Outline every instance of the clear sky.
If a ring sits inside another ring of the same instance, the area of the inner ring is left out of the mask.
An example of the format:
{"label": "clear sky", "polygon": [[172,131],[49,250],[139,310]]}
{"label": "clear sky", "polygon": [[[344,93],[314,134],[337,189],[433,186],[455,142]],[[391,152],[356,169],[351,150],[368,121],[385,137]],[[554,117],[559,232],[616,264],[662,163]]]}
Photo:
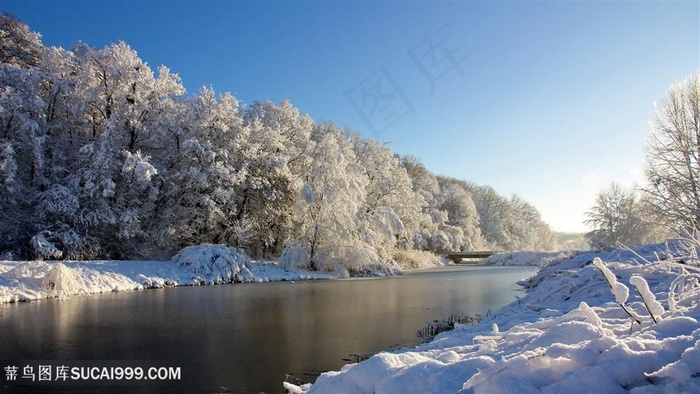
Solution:
{"label": "clear sky", "polygon": [[181,77],[189,94],[195,94],[202,85],[233,93],[243,104],[266,99],[278,102],[286,98],[317,121],[331,121],[373,138],[388,141],[396,153],[417,155],[432,172],[493,186],[502,195],[517,194],[534,204],[556,231],[585,231],[584,212],[591,207],[595,194],[614,180],[625,185],[643,181],[643,147],[654,102],[659,102],[670,84],[700,70],[700,6],[698,2],[478,2],[456,3],[400,2],[328,2],[138,1],[56,1],[2,0],[0,11],[10,12],[42,34],[43,44],[68,48],[79,41],[98,48],[123,39],[153,68],[164,64]]}

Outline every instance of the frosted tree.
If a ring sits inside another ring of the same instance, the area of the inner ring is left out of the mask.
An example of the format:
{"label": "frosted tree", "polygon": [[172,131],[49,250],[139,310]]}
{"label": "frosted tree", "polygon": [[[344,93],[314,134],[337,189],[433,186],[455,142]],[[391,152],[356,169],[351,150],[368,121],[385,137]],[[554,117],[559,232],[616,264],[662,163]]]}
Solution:
{"label": "frosted tree", "polygon": [[653,226],[644,219],[646,214],[637,193],[631,189],[626,189],[616,183],[612,183],[609,187],[601,191],[596,197],[594,205],[586,214],[587,218],[584,223],[594,228],[586,236],[593,248],[604,249],[617,246],[619,243],[630,247],[638,245],[650,240],[653,233]]}
{"label": "frosted tree", "polygon": [[473,250],[481,248],[484,243],[479,226],[480,222],[480,218],[471,194],[468,190],[466,182],[451,178],[439,177],[441,189],[438,198],[439,207],[446,212],[448,216],[448,220],[443,229],[449,234],[455,232],[449,226],[459,229],[462,234],[462,240],[456,240],[452,242],[452,248],[458,250]]}
{"label": "frosted tree", "polygon": [[17,253],[27,253],[17,249],[17,244],[28,246],[28,237],[33,231],[33,212],[40,190],[46,184],[44,172],[44,148],[46,140],[45,103],[41,98],[39,93],[41,74],[33,70],[22,69],[9,64],[0,63],[0,108],[0,208],[0,223],[3,227],[1,242],[4,250],[13,250]]}
{"label": "frosted tree", "polygon": [[514,250],[518,249],[517,241],[512,239],[506,223],[512,213],[512,209],[507,199],[501,196],[491,186],[478,186],[472,185],[471,190],[474,201],[479,217],[479,226],[482,234],[488,246],[495,249]]}
{"label": "frosted tree", "polygon": [[514,213],[510,220],[510,232],[512,237],[518,239],[519,249],[523,250],[546,251],[555,249],[557,242],[552,231],[546,223],[542,220],[540,212],[532,205],[517,195],[513,195],[510,200]]}
{"label": "frosted tree", "polygon": [[661,103],[655,110],[650,122],[650,130],[646,144],[646,168],[645,172],[647,183],[645,190],[649,197],[649,202],[657,216],[673,227],[682,227],[686,229],[700,229],[700,74],[696,73],[670,87]]}
{"label": "frosted tree", "polygon": [[391,259],[395,247],[408,248],[411,242],[412,235],[419,227],[422,209],[425,203],[422,197],[413,191],[411,180],[404,168],[400,166],[398,158],[387,146],[370,139],[364,139],[354,136],[352,139],[358,164],[362,167],[366,183],[365,196],[360,213],[361,233],[366,243],[374,243],[374,247],[383,258]]}
{"label": "frosted tree", "polygon": [[112,144],[133,153],[139,150],[159,149],[158,140],[162,137],[160,128],[152,127],[175,98],[185,93],[177,75],[171,74],[167,67],[161,66],[156,77],[150,67],[139,58],[134,50],[124,43],[120,42],[99,50],[80,47],[78,52],[81,63],[81,88],[86,99],[87,111],[93,136],[112,140]]}
{"label": "frosted tree", "polygon": [[255,102],[244,114],[245,123],[250,130],[249,151],[258,153],[250,161],[246,183],[238,216],[246,216],[256,223],[258,236],[254,246],[255,254],[278,255],[281,251],[285,242],[291,235],[296,203],[299,195],[299,191],[304,185],[304,174],[308,171],[310,162],[309,151],[312,145],[310,138],[314,124],[310,117],[301,113],[288,100],[278,104],[268,102]]}
{"label": "frosted tree", "polygon": [[255,101],[243,116],[247,124],[260,123],[260,134],[254,134],[253,138],[261,145],[264,152],[271,155],[283,158],[292,173],[297,178],[307,169],[311,135],[315,126],[313,120],[307,115],[303,114],[288,100],[284,100],[279,105],[268,101],[262,102]]}
{"label": "frosted tree", "polygon": [[19,20],[14,16],[4,12],[0,14],[0,62],[6,64],[24,68],[28,68],[35,67],[39,63],[44,47],[40,40],[41,35],[30,30],[28,26]]}
{"label": "frosted tree", "polygon": [[437,177],[425,168],[420,159],[414,156],[408,155],[401,158],[401,166],[404,168],[411,179],[413,190],[422,197],[425,203],[423,210],[427,213],[438,205],[436,197],[440,190],[440,189]]}
{"label": "frosted tree", "polygon": [[179,108],[180,114],[175,117],[179,124],[168,124],[175,154],[169,167],[158,200],[158,217],[160,238],[174,250],[199,243],[223,243],[236,244],[235,223],[240,186],[245,176],[246,157],[241,154],[243,141],[247,138],[247,130],[239,113],[237,100],[228,93],[217,98],[213,89],[202,88],[198,95]]}
{"label": "frosted tree", "polygon": [[556,246],[556,240],[549,227],[541,218],[539,211],[533,206],[521,198],[515,195],[508,199],[500,195],[492,188],[488,186],[473,186],[472,190],[480,219],[480,227],[485,238],[492,248],[507,250],[553,250]]}
{"label": "frosted tree", "polygon": [[[405,156],[401,158],[401,164],[411,179],[413,191],[423,199],[422,213],[419,222],[418,229],[414,231],[412,243],[414,248],[422,250],[444,250],[450,246],[449,237],[442,231],[438,229],[442,226],[445,226],[448,219],[447,213],[440,208],[438,198],[440,191],[440,186],[437,177],[425,168],[418,158],[411,156]],[[438,231],[442,234],[437,235]]]}
{"label": "frosted tree", "polygon": [[148,236],[145,226],[153,216],[159,191],[158,176],[160,164],[157,160],[163,150],[168,148],[165,120],[184,90],[177,76],[170,73],[167,68],[161,66],[157,77],[132,49],[122,42],[100,50],[79,46],[74,49],[78,65],[76,92],[83,101],[81,131],[86,141],[79,149],[80,167],[70,181],[75,187],[82,207],[76,221],[82,226],[95,229],[91,233],[100,240],[99,244],[107,257],[137,256],[142,243],[138,240]]}
{"label": "frosted tree", "polygon": [[1,160],[0,169],[5,180],[3,216],[0,220],[5,223],[13,223],[3,235],[4,249],[13,249],[26,257],[71,258],[82,257],[80,250],[84,249],[85,237],[74,229],[74,218],[80,207],[69,178],[77,169],[74,140],[72,131],[78,122],[73,110],[79,103],[74,90],[75,63],[70,53],[54,48],[43,50],[34,67],[26,69],[2,63],[0,72],[5,88],[0,98],[0,110],[3,132],[0,142]]}
{"label": "frosted tree", "polygon": [[[298,240],[307,251],[310,269],[331,269],[334,264],[342,264],[351,269],[359,269],[358,265],[376,259],[374,251],[366,247],[357,236],[358,224],[358,214],[365,196],[366,179],[363,175],[363,168],[358,164],[352,146],[337,129],[323,134],[313,148],[310,155],[311,161],[310,169],[305,178],[305,184],[301,189],[297,207],[298,212],[296,228]],[[360,257],[365,260],[355,260]]]}

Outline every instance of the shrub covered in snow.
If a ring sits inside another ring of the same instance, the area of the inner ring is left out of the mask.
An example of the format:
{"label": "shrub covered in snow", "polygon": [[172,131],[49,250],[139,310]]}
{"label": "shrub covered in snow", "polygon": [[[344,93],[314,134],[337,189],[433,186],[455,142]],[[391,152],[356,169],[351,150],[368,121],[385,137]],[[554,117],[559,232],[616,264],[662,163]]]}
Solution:
{"label": "shrub covered in snow", "polygon": [[279,259],[279,263],[281,267],[287,270],[291,270],[302,269],[306,270],[310,269],[310,257],[308,248],[299,242],[293,241],[288,241],[285,245],[285,247]]}
{"label": "shrub covered in snow", "polygon": [[192,274],[191,280],[193,284],[214,283],[233,283],[250,282],[254,279],[249,267],[250,261],[249,257],[240,249],[230,247],[223,245],[199,245],[187,247],[182,250],[174,256],[171,261],[177,266],[185,269]]}

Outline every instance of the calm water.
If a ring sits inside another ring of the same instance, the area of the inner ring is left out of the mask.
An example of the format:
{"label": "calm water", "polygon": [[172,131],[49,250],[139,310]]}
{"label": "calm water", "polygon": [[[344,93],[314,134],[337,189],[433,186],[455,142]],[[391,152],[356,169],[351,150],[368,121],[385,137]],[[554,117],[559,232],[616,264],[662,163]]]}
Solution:
{"label": "calm water", "polygon": [[[496,310],[522,293],[515,282],[534,273],[534,268],[514,267],[447,267],[389,278],[190,287],[97,295],[0,306],[0,361],[21,364],[26,360],[50,360],[58,366],[61,360],[144,360],[157,361],[164,365],[181,367],[182,382],[162,386],[120,386],[98,392],[220,392],[222,386],[236,393],[284,393],[281,384],[287,374],[312,382],[319,371],[340,369],[350,354],[376,352],[395,346],[412,346],[418,343],[415,332],[428,321],[459,313],[474,315]],[[25,392],[32,387],[0,387],[0,391]],[[55,392],[56,387],[40,386],[35,392]],[[73,388],[77,392],[96,391],[96,387]]]}

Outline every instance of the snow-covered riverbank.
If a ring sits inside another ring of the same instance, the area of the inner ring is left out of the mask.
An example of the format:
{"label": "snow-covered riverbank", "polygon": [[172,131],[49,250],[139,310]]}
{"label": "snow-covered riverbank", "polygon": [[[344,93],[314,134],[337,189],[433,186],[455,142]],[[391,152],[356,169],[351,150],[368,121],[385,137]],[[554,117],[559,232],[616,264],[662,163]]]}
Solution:
{"label": "snow-covered riverbank", "polygon": [[[292,393],[350,392],[355,393],[549,393],[573,392],[624,393],[700,392],[700,272],[696,259],[688,259],[685,252],[677,246],[654,245],[642,248],[634,252],[623,250],[601,253],[584,253],[547,264],[533,277],[521,282],[529,291],[526,296],[502,309],[477,326],[460,326],[454,331],[442,334],[432,342],[415,348],[380,353],[360,363],[346,366],[341,371],[322,374],[313,386],[300,387],[285,383],[285,387]],[[615,297],[607,280],[593,262],[597,258],[614,273]],[[664,309],[653,306],[652,293]],[[642,282],[648,283],[651,291],[645,291]],[[624,301],[624,309],[617,301]]]}
{"label": "snow-covered riverbank", "polygon": [[483,265],[510,266],[534,266],[538,267],[546,265],[553,261],[562,260],[574,256],[577,252],[567,251],[562,252],[508,252],[495,254],[484,259],[478,264]]}
{"label": "snow-covered riverbank", "polygon": [[36,300],[54,297],[61,297],[117,291],[137,290],[185,285],[200,285],[207,284],[305,280],[336,278],[335,274],[282,269],[276,262],[260,261],[252,261],[238,250],[217,245],[187,247],[168,261],[65,261],[55,262],[33,261],[0,261],[0,303]]}

